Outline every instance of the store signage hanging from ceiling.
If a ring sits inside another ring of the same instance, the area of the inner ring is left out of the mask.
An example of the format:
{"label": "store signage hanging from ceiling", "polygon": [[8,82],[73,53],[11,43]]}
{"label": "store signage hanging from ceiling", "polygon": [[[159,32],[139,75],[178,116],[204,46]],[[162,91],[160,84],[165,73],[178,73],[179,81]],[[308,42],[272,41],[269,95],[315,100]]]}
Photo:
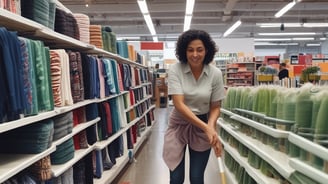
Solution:
{"label": "store signage hanging from ceiling", "polygon": [[140,46],[141,50],[163,50],[164,46],[164,43],[162,42],[140,42]]}

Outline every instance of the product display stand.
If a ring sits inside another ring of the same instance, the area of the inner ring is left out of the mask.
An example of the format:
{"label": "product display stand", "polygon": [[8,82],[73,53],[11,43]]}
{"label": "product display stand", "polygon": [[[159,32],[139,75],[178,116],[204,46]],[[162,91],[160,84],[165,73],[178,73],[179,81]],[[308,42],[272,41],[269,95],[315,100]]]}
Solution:
{"label": "product display stand", "polygon": [[[288,146],[295,145],[308,152],[324,160],[324,161],[328,160],[328,150],[322,146],[317,144],[291,132],[290,131],[280,130],[258,122],[240,115],[238,114],[242,113],[252,117],[266,119],[265,115],[258,113],[240,109],[234,109],[233,112],[222,108],[221,111],[221,117],[217,123],[220,128],[220,138],[224,146],[225,151],[231,155],[235,161],[237,161],[256,182],[266,184],[286,182],[290,180],[291,175],[296,171],[308,177],[318,183],[326,183],[328,180],[328,174],[314,167],[297,157],[293,157],[288,154]],[[263,173],[268,173],[267,167],[262,167],[263,162],[269,165],[269,173],[273,173],[273,177],[269,177]],[[250,153],[254,153],[258,159],[253,163]],[[287,148],[281,149],[281,144]],[[249,157],[245,157],[245,153]],[[268,118],[272,120],[274,118]]]}

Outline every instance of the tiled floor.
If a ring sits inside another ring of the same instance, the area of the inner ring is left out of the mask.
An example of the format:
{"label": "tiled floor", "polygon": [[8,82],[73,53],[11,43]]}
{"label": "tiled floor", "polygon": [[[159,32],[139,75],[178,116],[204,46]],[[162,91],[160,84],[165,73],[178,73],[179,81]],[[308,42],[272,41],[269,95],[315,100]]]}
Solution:
{"label": "tiled floor", "polygon": [[[149,137],[142,146],[137,154],[134,162],[128,164],[124,170],[113,182],[113,184],[169,184],[169,171],[162,158],[162,150],[164,133],[167,126],[168,117],[170,108],[157,108],[155,111],[155,115],[156,121],[152,127],[152,131]],[[205,174],[205,184],[220,184],[219,170],[216,158],[212,151],[210,158]],[[185,184],[189,184],[188,173],[186,169],[186,179]],[[189,168],[188,164],[185,169]]]}

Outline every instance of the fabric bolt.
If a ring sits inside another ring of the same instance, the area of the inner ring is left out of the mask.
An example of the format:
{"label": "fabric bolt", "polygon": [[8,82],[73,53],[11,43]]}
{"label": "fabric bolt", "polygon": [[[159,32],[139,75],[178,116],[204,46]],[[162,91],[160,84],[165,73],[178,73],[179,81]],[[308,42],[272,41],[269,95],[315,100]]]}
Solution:
{"label": "fabric bolt", "polygon": [[47,27],[48,27],[49,23],[49,14],[50,10],[49,7],[50,5],[49,0],[24,0],[22,1],[21,2],[21,14],[22,16],[35,21]]}
{"label": "fabric bolt", "polygon": [[102,61],[104,64],[104,73],[105,83],[108,89],[110,94],[116,94],[116,87],[115,82],[114,75],[116,75],[113,71],[112,63],[109,59],[105,58],[103,58]]}
{"label": "fabric bolt", "polygon": [[104,170],[108,170],[112,168],[114,164],[112,163],[109,157],[108,150],[109,149],[104,149],[100,150],[102,151],[102,156],[103,168]]}
{"label": "fabric bolt", "polygon": [[103,103],[99,103],[98,106],[98,108],[100,119],[101,120],[97,123],[99,140],[104,140],[108,138],[109,136],[107,132],[107,120],[106,111],[103,105],[101,104]]}
{"label": "fabric bolt", "polygon": [[22,82],[23,80],[23,70],[21,50],[20,42],[17,36],[17,33],[8,31],[4,28],[0,27],[0,47],[1,63],[0,61],[1,79],[0,83],[2,87],[1,91],[0,106],[0,122],[5,121],[9,121],[14,120],[19,118],[19,114],[23,113],[25,101],[24,103],[24,91]]}
{"label": "fabric bolt", "polygon": [[86,115],[85,108],[84,106],[73,110],[73,126],[75,126],[81,123],[87,122],[86,121]]}
{"label": "fabric bolt", "polygon": [[120,118],[118,106],[118,103],[117,98],[112,98],[114,99],[109,99],[110,108],[111,114],[112,112],[111,116],[112,116],[113,133],[115,133],[120,130],[121,126],[120,121],[121,123]]}
{"label": "fabric bolt", "polygon": [[134,68],[134,74],[135,84],[138,85],[136,86],[141,85],[140,76],[140,69],[136,68]]}
{"label": "fabric bolt", "polygon": [[3,0],[1,1],[0,2],[0,8],[1,8],[5,9],[9,11],[17,14],[20,15],[20,0]]}
{"label": "fabric bolt", "polygon": [[131,75],[130,73],[131,77],[130,75],[131,81],[131,86],[136,86],[137,84],[137,82],[135,76],[135,67],[129,65],[130,71]]}
{"label": "fabric bolt", "polygon": [[115,91],[116,89],[115,94],[119,94],[120,92],[120,88],[118,80],[119,80],[119,76],[117,67],[117,63],[116,60],[112,59],[110,59],[111,64],[113,73],[113,80],[114,78],[113,82],[114,80],[115,89]]}
{"label": "fabric bolt", "polygon": [[122,68],[123,73],[122,71],[123,77],[122,77],[123,79],[123,83],[124,89],[125,91],[129,90],[132,85],[132,75],[130,66],[127,64],[123,64],[121,65],[123,69]]}
{"label": "fabric bolt", "polygon": [[127,41],[123,40],[120,40],[116,42],[117,44],[117,54],[118,54],[123,57],[128,59],[129,57],[128,50],[128,46]]}
{"label": "fabric bolt", "polygon": [[73,101],[74,103],[79,102],[84,100],[84,94],[83,75],[82,64],[81,55],[79,52],[75,52],[69,51],[67,53],[69,57],[70,69],[70,78],[71,90]]}
{"label": "fabric bolt", "polygon": [[[86,113],[86,121],[90,121],[98,117],[98,108],[97,104],[90,104],[85,107],[85,111],[89,113]],[[97,127],[96,125],[92,125],[86,129],[87,133],[87,140],[89,145],[93,145],[97,140]]]}
{"label": "fabric bolt", "polygon": [[50,59],[46,53],[47,52],[49,53],[48,49],[44,47],[43,42],[39,41],[34,41],[30,43],[32,43],[34,48],[34,69],[36,74],[35,79],[37,91],[38,104],[39,112],[42,111],[46,111],[53,110],[54,106],[53,105],[53,97],[51,88],[51,84],[49,82],[51,77],[50,76],[50,62],[48,62]]}
{"label": "fabric bolt", "polygon": [[101,25],[90,25],[89,30],[90,28],[90,44],[94,45],[98,48],[103,49],[103,45],[101,29]]}
{"label": "fabric bolt", "polygon": [[29,53],[28,40],[24,38],[20,37],[19,38],[21,46],[23,73],[23,81],[24,95],[25,101],[24,99],[25,104],[24,105],[24,115],[30,115],[37,114],[37,109],[35,109],[32,98],[33,99],[35,97],[35,93],[33,97],[33,95],[35,88],[32,88],[36,86],[35,85],[33,86],[34,81],[33,80],[31,72],[32,72],[32,68],[30,64],[29,57]]}
{"label": "fabric bolt", "polygon": [[49,18],[47,27],[51,29],[52,30],[56,29],[55,28],[55,17],[56,7],[56,3],[54,1],[50,0],[49,1],[49,10],[48,14]]}
{"label": "fabric bolt", "polygon": [[50,50],[50,62],[51,60],[50,66],[51,74],[52,88],[53,94],[54,106],[58,107],[61,106],[62,102],[61,93],[61,87],[60,83],[61,79],[61,58],[59,52],[54,50]]}
{"label": "fabric bolt", "polygon": [[127,148],[129,149],[133,149],[134,148],[132,131],[132,126],[131,128],[127,130],[126,134],[127,138]]}
{"label": "fabric bolt", "polygon": [[64,184],[70,184],[74,183],[73,178],[73,167],[71,167],[65,171],[61,176],[61,183]]}
{"label": "fabric bolt", "polygon": [[[36,72],[34,66],[34,61],[35,63],[34,56],[34,48],[32,43],[31,45],[31,40],[29,39],[25,39],[28,51],[29,70],[29,75],[31,78],[31,99],[29,99],[32,103],[30,115],[39,113],[38,112],[38,102],[37,95],[36,78]],[[26,114],[29,114],[27,111]]]}
{"label": "fabric bolt", "polygon": [[53,139],[56,140],[57,140],[67,135],[72,132],[73,126],[73,114],[72,112],[68,112],[63,114],[58,115],[53,118],[54,124],[54,134]]}
{"label": "fabric bolt", "polygon": [[103,166],[102,158],[102,154],[101,150],[95,150],[94,153],[94,157],[93,157],[95,165],[94,172],[94,176],[97,178],[101,178],[103,171],[104,171]]}
{"label": "fabric bolt", "polygon": [[110,137],[113,133],[113,126],[111,114],[110,106],[108,102],[106,101],[107,102],[103,102],[102,105],[105,111],[106,117],[107,129],[107,133]]}
{"label": "fabric bolt", "polygon": [[98,68],[99,85],[99,97],[101,98],[105,98],[105,82],[104,69],[103,62],[100,60],[102,59],[96,58],[96,60]]}
{"label": "fabric bolt", "polygon": [[124,91],[124,87],[123,82],[122,73],[123,71],[121,67],[120,68],[118,64],[117,66],[117,75],[118,79],[117,77],[118,83],[118,84],[120,92],[123,91]]}
{"label": "fabric bolt", "polygon": [[0,148],[0,153],[7,153],[28,154],[33,154],[40,153],[44,151],[51,146],[51,144],[53,137],[53,131],[54,127],[52,119],[47,119],[34,124],[33,124],[15,129],[15,131],[10,131],[0,134],[0,145],[2,145]]}
{"label": "fabric bolt", "polygon": [[52,177],[51,164],[50,157],[49,155],[45,157],[40,159],[40,160],[34,163],[29,167],[28,166],[28,171],[29,173],[40,181],[45,181],[51,179]]}
{"label": "fabric bolt", "polygon": [[136,61],[136,52],[133,45],[128,45],[128,58],[132,61]]}
{"label": "fabric bolt", "polygon": [[57,146],[56,151],[50,154],[51,162],[51,164],[55,165],[62,164],[63,164],[70,160],[74,157],[74,151],[75,153],[74,146],[73,138],[71,138],[61,144]]}
{"label": "fabric bolt", "polygon": [[77,22],[79,28],[80,36],[79,40],[85,43],[90,43],[90,31],[89,29],[90,25],[90,21],[89,17],[85,14],[79,13],[74,13],[73,15],[75,18]]}
{"label": "fabric bolt", "polygon": [[76,162],[73,166],[73,174],[74,184],[87,184],[86,181],[85,170],[86,172],[86,165],[84,161],[84,159],[79,160],[77,163]]}
{"label": "fabric bolt", "polygon": [[80,36],[78,25],[77,21],[73,15],[73,14],[65,12],[65,11],[58,8],[56,8],[55,19],[55,31],[63,34],[73,38],[79,40]]}

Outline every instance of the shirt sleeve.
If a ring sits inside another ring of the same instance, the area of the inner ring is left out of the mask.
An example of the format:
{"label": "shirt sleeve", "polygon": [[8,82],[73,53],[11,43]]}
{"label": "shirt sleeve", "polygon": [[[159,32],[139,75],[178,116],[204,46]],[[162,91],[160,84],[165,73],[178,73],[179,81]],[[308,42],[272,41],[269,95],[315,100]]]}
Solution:
{"label": "shirt sleeve", "polygon": [[214,72],[215,72],[214,76],[215,76],[213,81],[212,90],[211,98],[211,102],[215,102],[221,100],[223,100],[225,97],[225,91],[223,82],[223,78],[222,73],[220,69],[216,68]]}
{"label": "shirt sleeve", "polygon": [[181,73],[180,74],[178,73],[179,69],[179,67],[178,65],[174,65],[169,69],[168,76],[168,93],[169,95],[178,94],[183,94],[182,84],[181,79],[180,77]]}

